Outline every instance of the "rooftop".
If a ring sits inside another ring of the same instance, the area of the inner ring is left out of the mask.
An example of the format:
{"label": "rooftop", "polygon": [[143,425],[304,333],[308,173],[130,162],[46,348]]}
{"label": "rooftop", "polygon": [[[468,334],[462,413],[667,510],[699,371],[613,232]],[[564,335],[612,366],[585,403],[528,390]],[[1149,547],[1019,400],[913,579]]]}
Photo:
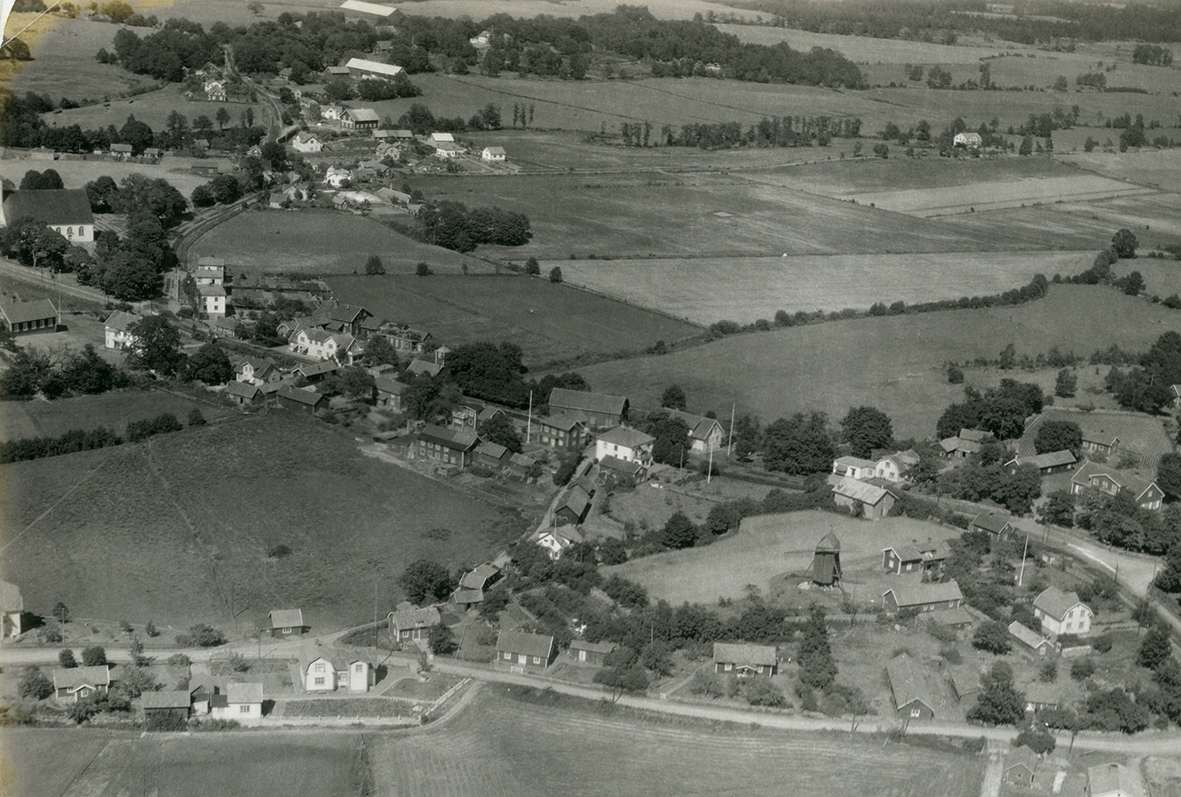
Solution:
{"label": "rooftop", "polygon": [[653,443],[656,439],[643,432],[633,428],[620,426],[612,429],[599,436],[598,441],[632,449]]}
{"label": "rooftop", "polygon": [[275,628],[292,628],[305,626],[304,625],[301,609],[287,609],[285,610],[273,610],[269,613],[270,627]]}
{"label": "rooftop", "polygon": [[94,225],[94,219],[87,193],[84,189],[44,189],[18,191],[7,197],[3,203],[4,216],[10,224],[24,217],[30,217],[39,222],[54,225]]}
{"label": "rooftop", "polygon": [[883,593],[883,597],[891,592],[894,594],[897,605],[901,608],[961,600],[963,596],[958,584],[954,579],[946,582],[931,582],[925,583],[915,582],[898,585]]}
{"label": "rooftop", "polygon": [[937,705],[931,696],[927,680],[920,666],[905,652],[890,661],[886,667],[888,680],[895,700],[896,707],[900,710],[917,701],[933,711]]}
{"label": "rooftop", "polygon": [[516,653],[548,659],[553,647],[553,636],[511,631],[503,631],[499,632],[496,644],[497,651]]}
{"label": "rooftop", "polygon": [[621,416],[626,411],[629,400],[625,397],[559,388],[553,388],[547,402],[551,408],[565,409],[608,414]]}
{"label": "rooftop", "polygon": [[770,646],[736,643],[728,643],[714,642],[713,661],[717,663],[735,663],[747,665],[754,665],[773,666],[778,662],[777,650],[774,646]]}
{"label": "rooftop", "polygon": [[845,476],[841,478],[839,482],[831,489],[833,493],[871,505],[877,505],[890,491],[881,487]]}
{"label": "rooftop", "polygon": [[1033,605],[1037,609],[1039,609],[1049,616],[1061,621],[1069,610],[1081,602],[1076,592],[1066,592],[1055,586],[1050,586],[1038,595],[1035,599]]}
{"label": "rooftop", "polygon": [[5,301],[0,301],[0,314],[10,325],[52,318],[57,318],[58,314],[57,310],[49,299],[39,299],[41,300],[11,302]]}

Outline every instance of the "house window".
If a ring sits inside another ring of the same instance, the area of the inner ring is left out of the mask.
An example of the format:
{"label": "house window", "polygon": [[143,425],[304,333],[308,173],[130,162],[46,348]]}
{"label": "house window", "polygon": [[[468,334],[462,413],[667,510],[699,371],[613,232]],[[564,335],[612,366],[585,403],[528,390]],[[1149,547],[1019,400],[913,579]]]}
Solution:
{"label": "house window", "polygon": [[506,660],[510,660],[511,662],[512,654],[509,652],[504,652],[502,657]]}
{"label": "house window", "polygon": [[248,714],[252,711],[250,705],[246,704],[241,704],[238,711],[242,714]]}
{"label": "house window", "polygon": [[364,666],[362,663],[357,663],[354,667],[355,672],[359,674],[363,672]]}
{"label": "house window", "polygon": [[917,718],[921,716],[921,710],[916,708],[910,711],[910,716],[913,718]]}
{"label": "house window", "polygon": [[283,628],[282,631],[283,634],[288,634],[292,633],[292,629],[290,628]]}
{"label": "house window", "polygon": [[724,665],[724,671],[728,672],[733,670],[733,663],[727,663],[725,664]]}
{"label": "house window", "polygon": [[321,676],[317,676],[314,680],[314,686],[324,686],[326,682],[325,677]]}
{"label": "house window", "polygon": [[533,664],[537,664],[541,663],[541,657],[534,656],[533,659]]}
{"label": "house window", "polygon": [[321,673],[325,672],[325,664],[321,663],[316,663],[314,666],[314,672]]}

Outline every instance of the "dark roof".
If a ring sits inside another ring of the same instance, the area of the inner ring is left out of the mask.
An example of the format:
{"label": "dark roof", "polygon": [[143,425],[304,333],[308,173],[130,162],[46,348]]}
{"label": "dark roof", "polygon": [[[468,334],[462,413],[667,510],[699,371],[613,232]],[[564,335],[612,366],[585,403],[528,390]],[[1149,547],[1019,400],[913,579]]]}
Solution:
{"label": "dark roof", "polygon": [[601,458],[598,463],[601,468],[625,472],[634,476],[643,470],[643,465],[639,462],[623,460],[609,455]]}
{"label": "dark roof", "polygon": [[451,449],[465,451],[474,447],[478,440],[476,433],[470,430],[454,430],[427,423],[418,434],[419,439],[439,444]]}
{"label": "dark roof", "polygon": [[539,425],[557,429],[568,432],[576,426],[584,425],[582,420],[568,413],[562,412],[550,416],[539,418]]}
{"label": "dark roof", "polygon": [[497,651],[516,653],[548,659],[553,647],[553,636],[502,630],[498,636],[496,646]]}
{"label": "dark roof", "polygon": [[26,216],[48,225],[71,225],[94,224],[94,218],[86,191],[82,189],[50,189],[17,191],[4,200],[4,215],[9,224]]}
{"label": "dark roof", "polygon": [[917,542],[889,545],[882,551],[892,550],[901,562],[928,561],[936,561],[945,560],[949,554],[949,548],[944,542],[931,540],[922,543]]}
{"label": "dark roof", "polygon": [[501,460],[505,459],[508,453],[508,449],[502,445],[491,442],[481,442],[477,449],[477,453],[497,460]]}
{"label": "dark roof", "polygon": [[616,643],[608,642],[601,642],[597,643],[589,642],[579,639],[575,639],[570,644],[569,649],[573,651],[583,650],[589,652],[600,653],[605,655],[611,653],[617,647]]}
{"label": "dark roof", "polygon": [[1040,634],[1034,631],[1015,619],[1008,626],[1008,633],[1028,647],[1035,650],[1044,645],[1049,644],[1047,640]]}
{"label": "dark roof", "polygon": [[191,704],[190,693],[186,690],[165,690],[163,691],[151,691],[143,692],[141,696],[142,706],[145,710],[158,709],[188,709]]}
{"label": "dark roof", "polygon": [[289,385],[283,385],[278,392],[279,396],[305,405],[314,406],[326,399],[322,394],[302,389],[296,388]]}
{"label": "dark roof", "polygon": [[225,389],[225,394],[231,396],[239,396],[251,400],[253,400],[261,391],[258,386],[248,382],[243,382],[233,381],[228,383]]}
{"label": "dark roof", "polygon": [[978,528],[997,534],[1001,533],[1005,527],[1011,525],[1011,520],[1010,515],[989,511],[979,513],[973,520],[972,524]]}
{"label": "dark roof", "polygon": [[590,503],[589,494],[580,486],[576,486],[569,491],[566,498],[557,510],[568,509],[579,519],[583,518]]}
{"label": "dark roof", "polygon": [[400,630],[431,627],[440,623],[441,619],[439,612],[435,607],[425,607],[392,612],[389,616],[390,623]]}
{"label": "dark roof", "polygon": [[381,392],[393,395],[399,395],[406,389],[407,385],[401,382],[393,376],[388,374],[383,374],[375,378],[375,383],[376,389]]}
{"label": "dark roof", "polygon": [[264,690],[262,683],[229,683],[226,688],[226,694],[228,703],[232,704],[255,703],[262,703]]}
{"label": "dark roof", "polygon": [[500,573],[500,569],[494,565],[489,563],[485,563],[478,566],[474,569],[464,574],[459,583],[461,588],[474,589],[483,589],[489,580]]}
{"label": "dark roof", "polygon": [[622,415],[628,404],[628,399],[624,397],[558,388],[553,388],[549,397],[548,404],[552,407],[556,407],[582,411],[618,415]]}
{"label": "dark roof", "polygon": [[14,302],[0,302],[0,313],[9,324],[13,324],[58,317],[58,313],[51,301],[46,299],[32,301]]}
{"label": "dark roof", "polygon": [[111,680],[108,665],[86,666],[71,668],[54,668],[53,673],[53,681],[55,689],[75,689],[82,686],[93,686],[108,685]]}

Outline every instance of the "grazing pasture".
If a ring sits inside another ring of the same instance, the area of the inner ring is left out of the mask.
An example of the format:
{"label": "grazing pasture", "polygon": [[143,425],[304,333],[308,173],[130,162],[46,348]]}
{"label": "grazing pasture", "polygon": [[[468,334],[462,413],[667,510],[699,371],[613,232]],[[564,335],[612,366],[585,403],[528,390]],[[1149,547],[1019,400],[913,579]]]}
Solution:
{"label": "grazing pasture", "polygon": [[191,259],[206,256],[226,257],[233,266],[245,266],[281,273],[348,274],[363,273],[369,255],[379,254],[388,273],[413,274],[419,261],[427,261],[433,271],[459,272],[465,265],[471,270],[488,272],[491,267],[476,258],[413,240],[369,218],[332,210],[307,210],[289,211],[264,209],[237,215],[197,239],[190,248]]}
{"label": "grazing pasture", "polygon": [[722,598],[740,599],[749,583],[767,593],[770,580],[787,573],[792,577],[787,580],[801,580],[812,561],[816,543],[829,532],[835,533],[841,544],[841,564],[845,571],[879,569],[883,545],[921,539],[949,539],[959,536],[956,530],[905,517],[891,517],[869,522],[827,512],[803,512],[753,516],[744,520],[738,532],[709,546],[654,554],[604,569],[605,573],[615,574],[644,585],[653,600],[667,600],[672,606],[687,602],[712,605]]}
{"label": "grazing pasture", "polygon": [[736,793],[755,795],[784,793],[784,783],[791,783],[790,793],[814,793],[837,797],[871,794],[887,797],[917,797],[935,792],[946,797],[975,797],[980,790],[982,763],[978,757],[893,744],[884,748],[879,740],[774,731],[766,728],[706,726],[613,716],[592,704],[559,706],[545,705],[540,699],[522,703],[510,696],[514,687],[486,685],[473,705],[443,726],[429,728],[422,734],[382,735],[370,749],[370,763],[378,794],[388,797],[413,793],[422,797],[466,797],[476,792],[493,797],[537,797],[568,791],[576,783],[579,793],[650,797]]}
{"label": "grazing pasture", "polygon": [[[1097,151],[1056,155],[1055,160],[1113,178],[1163,188],[1172,189],[1181,183],[1181,149],[1158,150],[1148,149],[1137,152],[1109,153]],[[1093,135],[1097,138],[1103,138],[1103,132],[1109,135],[1116,131],[1102,131]]]}
{"label": "grazing pasture", "polygon": [[815,47],[835,50],[859,65],[879,63],[892,64],[974,64],[984,57],[994,56],[1015,50],[1023,51],[1031,48],[1006,42],[990,46],[947,45],[898,39],[879,39],[869,37],[819,33],[780,27],[718,24],[717,28],[722,32],[733,35],[745,43],[773,46],[782,42],[797,50],[806,52]]}
{"label": "grazing pasture", "polygon": [[365,771],[356,736],[327,733],[288,735],[230,734],[132,734],[93,729],[24,729],[4,730],[0,736],[0,754],[13,760],[11,792],[2,788],[9,785],[0,781],[2,793],[31,797],[56,797],[63,794],[109,795],[156,794],[189,797],[212,794],[233,794],[245,797],[283,793],[358,794],[363,786]]}
{"label": "grazing pasture", "polygon": [[[4,504],[6,539],[0,577],[20,584],[29,611],[43,612],[62,599],[76,616],[184,627],[198,621],[221,627],[232,635],[253,629],[254,620],[275,606],[301,606],[311,625],[322,631],[372,618],[376,584],[380,606],[391,607],[402,598],[396,580],[409,562],[428,557],[452,570],[477,564],[519,534],[524,521],[404,469],[362,456],[349,436],[279,410],[269,415],[175,433],[142,443],[3,466],[0,477],[9,494]],[[446,540],[423,535],[435,527],[453,530]]]}
{"label": "grazing pasture", "polygon": [[[202,94],[200,99],[188,100],[183,93],[183,83],[168,83],[158,90],[134,96],[45,115],[47,124],[61,126],[77,124],[83,129],[106,128],[109,124],[121,129],[129,115],[134,115],[137,120],[146,123],[157,133],[164,128],[169,114],[174,110],[184,115],[190,121],[203,114],[213,121],[218,109],[225,108],[236,125],[248,108],[253,108],[255,124],[263,124],[265,105],[261,103],[235,102],[222,103],[205,101]],[[130,74],[118,67],[106,67],[118,69],[125,74]]]}
{"label": "grazing pasture", "polygon": [[612,299],[594,295],[544,279],[516,276],[486,277],[432,276],[424,278],[358,277],[333,277],[327,281],[340,301],[362,304],[381,317],[425,328],[439,341],[452,346],[477,341],[510,341],[522,347],[525,363],[532,367],[573,358],[643,350],[660,339],[669,343],[699,333],[701,327]]}
{"label": "grazing pasture", "polygon": [[734,403],[738,413],[754,413],[767,422],[799,411],[822,410],[836,421],[851,407],[871,403],[891,416],[896,437],[930,437],[945,406],[962,398],[962,386],[947,384],[942,371],[943,362],[995,357],[1011,342],[1020,354],[1046,352],[1053,346],[1085,356],[1114,344],[1131,351],[1144,351],[1165,330],[1181,331],[1181,313],[1139,298],[1128,297],[1109,287],[1054,285],[1045,299],[1019,306],[858,319],[735,336],[664,355],[597,364],[579,369],[595,390],[629,396],[634,403],[654,406],[665,387],[676,382],[687,392],[690,410],[723,412]]}
{"label": "grazing pasture", "polygon": [[6,402],[0,415],[0,440],[11,440],[23,437],[56,436],[72,429],[90,429],[103,426],[122,434],[128,422],[155,417],[164,413],[172,413],[184,424],[193,407],[199,409],[208,422],[235,416],[237,412],[228,404],[211,405],[160,391],[125,390],[93,396],[82,396],[51,401]]}
{"label": "grazing pasture", "polygon": [[[909,304],[966,296],[995,294],[1027,284],[1035,274],[1076,274],[1091,266],[1094,250],[1061,252],[1008,252],[884,255],[824,255],[759,258],[719,258],[558,261],[567,282],[644,306],[659,307],[664,311],[705,325],[724,319],[745,323],[772,318],[777,311],[868,309],[873,303],[903,301]],[[552,265],[545,261],[543,271]]]}

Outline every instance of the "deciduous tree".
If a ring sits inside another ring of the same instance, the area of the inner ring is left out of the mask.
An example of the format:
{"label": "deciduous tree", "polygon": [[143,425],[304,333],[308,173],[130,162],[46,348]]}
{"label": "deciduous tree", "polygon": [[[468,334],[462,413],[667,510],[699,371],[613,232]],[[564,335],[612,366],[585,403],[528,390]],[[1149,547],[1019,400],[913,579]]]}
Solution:
{"label": "deciduous tree", "polygon": [[841,422],[842,436],[845,442],[849,444],[853,457],[870,458],[874,449],[889,447],[893,441],[891,420],[885,413],[873,407],[863,406],[856,408],[851,408]]}
{"label": "deciduous tree", "polygon": [[421,559],[414,562],[405,569],[400,578],[400,582],[410,601],[419,605],[446,599],[454,589],[455,583],[451,576],[444,567],[430,560]]}

